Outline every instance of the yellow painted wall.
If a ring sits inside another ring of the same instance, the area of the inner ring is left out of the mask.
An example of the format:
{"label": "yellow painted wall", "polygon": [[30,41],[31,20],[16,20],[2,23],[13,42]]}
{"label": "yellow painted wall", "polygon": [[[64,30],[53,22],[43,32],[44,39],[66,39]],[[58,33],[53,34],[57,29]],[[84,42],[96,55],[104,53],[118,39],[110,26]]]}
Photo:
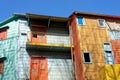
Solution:
{"label": "yellow painted wall", "polygon": [[113,65],[107,65],[103,66],[100,70],[100,80],[120,80],[120,64],[115,64]]}
{"label": "yellow painted wall", "polygon": [[77,29],[79,36],[79,42],[78,42],[80,46],[81,58],[82,56],[82,52],[89,51],[91,53],[92,59],[92,64],[84,64],[84,61],[83,63],[84,79],[87,80],[100,80],[100,76],[99,72],[100,68],[106,64],[106,61],[104,55],[103,43],[106,42],[110,42],[109,36],[108,33],[108,29],[106,28],[102,28],[98,26],[97,18],[92,17],[90,18],[91,17],[86,17],[84,18],[85,22],[85,25],[81,26],[82,25],[77,25]]}

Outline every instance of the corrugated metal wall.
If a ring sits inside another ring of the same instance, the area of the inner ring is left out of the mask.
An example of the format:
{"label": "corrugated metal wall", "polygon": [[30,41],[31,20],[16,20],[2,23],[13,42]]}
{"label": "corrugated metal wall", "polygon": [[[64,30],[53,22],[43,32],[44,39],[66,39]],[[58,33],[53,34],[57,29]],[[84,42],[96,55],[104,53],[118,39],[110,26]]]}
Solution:
{"label": "corrugated metal wall", "polygon": [[61,31],[58,27],[58,29],[54,29],[50,28],[51,29],[47,29],[47,43],[50,44],[48,43],[53,44],[70,44],[70,40],[68,32],[66,29],[62,30]]}
{"label": "corrugated metal wall", "polygon": [[120,31],[116,30],[109,30],[110,39],[113,40],[120,40]]}
{"label": "corrugated metal wall", "polygon": [[[48,80],[73,80],[72,75],[72,70],[71,63],[71,59],[66,58],[71,56],[68,56],[64,58],[63,54],[62,56],[58,56],[60,57],[56,59],[55,58],[54,54],[53,56],[50,56],[48,59]],[[53,57],[53,58],[50,59],[50,57]]]}
{"label": "corrugated metal wall", "polygon": [[39,56],[47,56],[48,58],[48,80],[73,80],[72,71],[72,66],[70,53],[60,52],[45,52],[32,50],[32,51],[29,52],[30,55]]}
{"label": "corrugated metal wall", "polygon": [[114,20],[110,20],[112,21],[108,20],[106,21],[108,26],[109,30],[120,30],[120,23],[118,19],[118,21]]}
{"label": "corrugated metal wall", "polygon": [[5,64],[4,67],[4,73],[2,76],[0,73],[0,80],[15,80],[15,56],[17,52],[17,43],[18,35],[17,31],[18,31],[17,21],[13,21],[9,23],[5,25],[4,25],[0,27],[9,26],[9,28],[7,30],[7,39],[5,40],[0,40],[0,57],[6,57],[7,58],[4,63]]}
{"label": "corrugated metal wall", "polygon": [[[67,29],[65,28],[66,29],[62,28],[53,28],[49,27],[51,28],[45,28],[37,26],[39,27],[34,27],[34,26],[30,29],[32,29],[32,35],[31,34],[32,39],[31,41],[33,42],[40,43],[54,44],[70,44],[69,34]],[[40,30],[43,29],[47,29],[42,31],[45,31],[41,33],[45,33],[45,35],[43,35],[43,38],[40,38]],[[35,38],[36,37],[32,37],[33,33],[35,32],[33,32],[36,28],[37,30],[36,29],[37,37]],[[45,40],[47,41],[44,41]]]}
{"label": "corrugated metal wall", "polygon": [[[91,29],[90,26],[86,26],[82,27],[78,26],[79,27],[80,41],[81,53],[84,52],[88,51],[89,52],[91,53],[92,60],[92,64],[83,64],[84,70],[84,78],[86,79],[99,80],[100,78],[99,71],[100,67],[104,66],[105,63],[106,65],[107,60],[105,59],[104,52],[103,44],[104,42],[108,42],[110,41],[108,36],[107,33],[107,29],[99,28],[97,28],[99,26],[95,26],[97,27],[95,28],[94,29],[91,25]],[[88,22],[92,21],[92,20],[89,20],[88,18]],[[94,22],[95,24],[94,19],[93,22],[90,22],[92,23]],[[89,28],[85,28],[85,27],[89,27]],[[99,55],[99,60],[98,58]]]}
{"label": "corrugated metal wall", "polygon": [[28,24],[26,20],[19,20],[18,26],[19,28],[18,27],[19,30],[18,35],[19,33],[18,44],[18,48],[17,53],[15,57],[16,67],[16,72],[15,70],[16,75],[15,73],[16,79],[17,80],[24,80],[29,79],[29,65],[30,67],[29,62],[30,64],[29,60],[29,56],[26,50],[26,42],[29,41],[30,37],[29,39],[30,35],[29,37],[30,31]]}
{"label": "corrugated metal wall", "polygon": [[112,49],[114,53],[115,62],[116,64],[120,64],[120,40],[111,40]]}
{"label": "corrugated metal wall", "polygon": [[[57,52],[59,51],[51,52],[44,52],[38,51],[38,52],[34,50],[33,49],[34,53],[33,51],[32,55],[36,55],[37,53],[37,56],[47,56],[48,58],[48,80],[73,80],[72,71],[72,66],[70,53],[67,53],[67,56],[65,52]],[[66,29],[62,28],[55,28],[49,27],[51,28],[47,28],[46,37],[47,44],[64,44],[62,45],[66,44],[70,45],[70,42],[68,30],[65,28]],[[31,54],[31,50],[30,52],[27,53]]]}
{"label": "corrugated metal wall", "polygon": [[[27,26],[27,21],[23,20],[19,20],[18,27],[19,25],[18,31],[19,29],[18,34],[19,34],[18,43],[18,49],[17,54],[15,59],[16,61],[16,79],[19,80],[29,79],[30,78],[29,74],[30,76],[30,70],[29,72],[30,64],[30,59],[29,61],[30,57],[29,56],[30,52],[27,52],[26,49],[26,43],[27,41],[31,41],[30,38],[31,35],[29,35],[30,33],[30,29],[28,25]],[[62,57],[66,57],[66,59],[57,59],[53,57],[55,56],[50,53],[50,58],[51,56],[54,58],[48,59],[48,64],[49,70],[50,70],[48,74],[49,74],[48,79],[49,77],[49,80],[53,79],[55,80],[59,79],[59,80],[63,79],[61,80],[66,80],[68,77],[68,80],[72,80],[72,74],[71,70],[72,72],[71,65],[71,59],[69,59],[67,60],[67,56],[62,55],[64,56]],[[54,44],[69,44],[69,36],[67,30],[63,31],[61,29],[61,31],[58,29],[59,30],[49,29],[47,31],[47,43]],[[60,72],[61,70],[62,72],[62,73]],[[33,54],[34,55],[36,52]],[[40,50],[39,52],[41,52]],[[70,57],[69,55],[68,57]],[[59,66],[58,64],[59,62]],[[54,73],[55,72],[57,73]]]}
{"label": "corrugated metal wall", "polygon": [[116,64],[120,63],[120,44],[119,46],[120,42],[120,22],[118,21],[107,21],[107,22],[109,29],[109,33],[111,41],[112,49],[114,54],[115,62],[116,63],[118,63]]}
{"label": "corrugated metal wall", "polygon": [[71,27],[72,31],[73,38],[74,52],[73,50],[74,58],[74,64],[73,62],[74,66],[74,70],[75,68],[74,72],[75,70],[75,79],[78,80],[84,80],[84,76],[83,67],[82,58],[81,51],[79,43],[79,37],[77,36],[79,36],[76,24],[77,24],[76,21],[76,16],[74,15],[70,17],[72,18],[71,26],[72,28]]}
{"label": "corrugated metal wall", "polygon": [[6,80],[10,79],[8,80],[15,80],[15,75],[14,77],[15,73],[15,58],[14,58],[16,53],[17,45],[17,38],[15,37],[10,38],[6,39],[8,40],[0,41],[0,57],[6,57],[7,58],[4,63],[4,74],[2,75],[0,75],[0,79]]}
{"label": "corrugated metal wall", "polygon": [[[75,30],[74,30],[73,34],[75,34],[75,31],[78,35],[79,36],[75,36],[79,38],[74,38],[74,47],[75,49],[73,50],[77,50],[75,52],[75,56],[79,54],[81,55],[79,57],[82,61],[81,62],[79,61],[80,62],[75,64],[80,67],[75,69],[77,69],[77,72],[79,69],[79,72],[82,66],[83,68],[83,70],[84,78],[81,79],[81,78],[83,76],[79,77],[79,79],[84,80],[84,79],[86,80],[99,80],[100,78],[100,76],[99,72],[100,68],[101,67],[105,65],[107,60],[105,58],[103,43],[108,42],[108,43],[110,42],[110,38],[109,38],[107,26],[105,27],[107,28],[103,28],[99,26],[98,25],[98,24],[97,20],[100,19],[96,17],[84,16],[85,25],[80,25],[77,23],[77,18],[75,18],[76,23],[75,21],[72,26],[73,27],[77,29]],[[92,60],[92,64],[89,63],[89,64],[84,63],[82,53],[85,52],[90,52],[91,54]],[[78,41],[76,46],[75,41]],[[99,56],[99,60],[98,58]],[[77,39],[79,40],[76,40]],[[79,49],[76,49],[77,48]]]}

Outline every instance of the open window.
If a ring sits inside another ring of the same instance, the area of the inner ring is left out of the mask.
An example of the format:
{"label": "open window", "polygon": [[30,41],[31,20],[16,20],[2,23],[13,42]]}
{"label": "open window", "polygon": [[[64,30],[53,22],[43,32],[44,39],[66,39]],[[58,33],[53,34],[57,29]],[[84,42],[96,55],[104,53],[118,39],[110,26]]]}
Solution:
{"label": "open window", "polygon": [[83,59],[84,63],[92,63],[91,53],[89,52],[83,52]]}
{"label": "open window", "polygon": [[33,31],[32,36],[32,37],[37,38],[37,31]]}
{"label": "open window", "polygon": [[78,25],[85,25],[85,22],[83,17],[77,17]]}
{"label": "open window", "polygon": [[112,52],[112,48],[110,44],[111,43],[106,43],[108,42],[104,43],[103,48],[104,46],[104,52],[106,60],[106,63],[109,64],[114,64],[114,57]]}

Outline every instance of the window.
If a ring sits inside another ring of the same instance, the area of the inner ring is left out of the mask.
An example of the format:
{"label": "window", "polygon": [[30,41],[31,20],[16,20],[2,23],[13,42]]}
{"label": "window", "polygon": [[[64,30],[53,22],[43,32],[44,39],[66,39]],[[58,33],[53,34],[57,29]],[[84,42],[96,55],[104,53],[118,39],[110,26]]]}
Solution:
{"label": "window", "polygon": [[84,63],[92,63],[92,61],[91,57],[90,52],[83,52],[83,57]]}
{"label": "window", "polygon": [[4,61],[2,59],[0,62],[0,74],[3,74],[4,65]]}
{"label": "window", "polygon": [[6,39],[7,35],[7,29],[0,29],[0,40]]}
{"label": "window", "polygon": [[114,59],[111,46],[110,43],[104,43],[103,47],[104,45],[104,52],[106,60],[106,63],[109,64],[114,64]]}
{"label": "window", "polygon": [[37,31],[33,31],[32,36],[35,38],[37,38]]}
{"label": "window", "polygon": [[77,17],[78,24],[81,25],[85,25],[84,18],[82,17]]}
{"label": "window", "polygon": [[33,37],[36,38],[37,38],[37,34],[33,33]]}
{"label": "window", "polygon": [[103,19],[98,19],[98,25],[101,27],[105,27],[106,25],[105,20]]}
{"label": "window", "polygon": [[21,35],[26,36],[28,34],[26,33],[21,33]]}
{"label": "window", "polygon": [[2,57],[1,59],[0,57],[0,74],[3,74],[4,68],[4,60],[6,60],[6,57]]}

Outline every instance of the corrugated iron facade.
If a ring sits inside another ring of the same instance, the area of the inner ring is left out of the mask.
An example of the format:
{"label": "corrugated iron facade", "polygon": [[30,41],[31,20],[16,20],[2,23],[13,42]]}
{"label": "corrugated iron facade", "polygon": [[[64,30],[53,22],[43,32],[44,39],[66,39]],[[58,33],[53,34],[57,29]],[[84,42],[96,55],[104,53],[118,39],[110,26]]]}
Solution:
{"label": "corrugated iron facade", "polygon": [[109,32],[110,37],[111,41],[112,48],[114,55],[116,65],[117,64],[119,64],[120,62],[120,20],[118,19],[116,20],[109,20],[107,21]]}
{"label": "corrugated iron facade", "polygon": [[120,40],[111,40],[112,49],[114,53],[115,62],[116,64],[120,64]]}
{"label": "corrugated iron facade", "polygon": [[[71,59],[70,53],[62,52],[56,52],[58,53],[54,52],[50,52],[42,51],[42,52],[39,50],[36,51],[32,50],[30,51],[28,51],[31,56],[43,57],[47,57],[47,62],[48,60],[47,64],[48,62],[47,66],[48,64],[47,68],[48,66],[48,74],[46,75],[49,75],[45,77],[47,77],[47,80],[55,80],[53,79],[62,80],[60,79],[64,80],[68,80],[66,79],[71,80],[73,80],[72,74]],[[33,77],[35,77],[34,75]]]}
{"label": "corrugated iron facade", "polygon": [[[105,58],[103,43],[108,42],[109,44],[110,40],[108,33],[108,29],[106,28],[99,27],[98,24],[97,19],[99,19],[99,17],[97,18],[88,16],[84,16],[80,15],[80,16],[84,17],[85,25],[78,25],[77,20],[77,15],[76,17],[72,17],[76,15],[72,15],[71,18],[74,21],[71,21],[72,24],[70,25],[74,28],[72,29],[73,31],[74,47],[74,52],[75,56],[78,56],[74,58],[76,58],[77,62],[76,60],[76,67],[78,66],[80,67],[76,68],[77,73],[78,79],[83,80],[100,80],[100,76],[99,72],[100,68],[101,67],[105,65],[107,60]],[[91,53],[92,63],[90,64],[86,64],[84,63],[82,53],[84,52],[89,52]],[[77,58],[78,57],[79,57],[79,59]],[[75,38],[74,36],[75,34]],[[99,59],[98,57],[99,55]]]}
{"label": "corrugated iron facade", "polygon": [[[32,40],[32,38],[31,39],[29,42],[33,43],[38,44],[43,44],[44,49],[40,50],[42,49],[37,49],[37,45],[36,44],[36,48],[35,50],[31,48],[29,48],[28,53],[31,56],[46,57],[48,62],[47,62],[48,64],[45,65],[44,63],[42,64],[46,66],[47,65],[48,69],[48,73],[46,74],[47,73],[42,74],[45,76],[45,74],[49,76],[46,76],[45,80],[73,80],[72,71],[72,66],[71,68],[72,63],[71,62],[70,49],[66,52],[65,48],[64,50],[59,49],[59,51],[55,49],[52,49],[53,45],[58,45],[57,47],[59,47],[59,44],[62,48],[62,45],[64,49],[64,45],[70,45],[69,31],[67,30],[66,26],[61,25],[58,23],[62,23],[63,25],[63,22],[56,21],[52,22],[51,20],[51,24],[48,29],[48,25],[47,27],[46,24],[38,23],[41,21],[38,21],[34,23],[30,22],[32,23],[30,24],[32,28],[31,29],[31,37],[32,37],[34,37],[34,40]],[[37,73],[35,70],[35,75],[32,76],[33,72],[32,64],[30,67],[30,79],[34,79],[37,78],[38,75],[36,74]],[[34,32],[37,27],[37,36],[33,36]],[[50,47],[50,49],[45,49],[45,45],[47,46],[48,43]],[[40,33],[41,34],[41,29],[45,29],[42,32],[44,33],[41,37]],[[43,79],[44,80],[44,79],[39,76],[39,80]],[[40,42],[43,41],[45,42]],[[51,50],[53,51],[48,51]],[[35,68],[36,71],[37,69]],[[37,64],[37,61],[36,62]]]}
{"label": "corrugated iron facade", "polygon": [[74,67],[74,75],[76,76],[74,76],[76,80],[80,80],[78,79],[83,80],[84,80],[84,74],[83,69],[82,58],[80,46],[78,43],[80,42],[79,39],[78,29],[76,25],[77,25],[76,19],[75,15],[70,16],[72,17],[70,24],[70,28],[71,27],[70,29],[73,29],[71,31],[73,40],[72,38],[72,41],[74,46],[73,53],[71,54],[75,55],[72,57],[74,58],[72,67]]}
{"label": "corrugated iron facade", "polygon": [[18,21],[13,21],[9,23],[5,25],[4,25],[0,27],[4,27],[8,26],[10,28],[8,28],[6,33],[4,34],[6,34],[6,38],[5,38],[2,40],[0,40],[0,57],[6,57],[6,60],[4,62],[4,70],[3,74],[0,74],[0,80],[9,80],[7,79],[12,80],[16,80],[15,77],[15,56],[17,52],[17,48],[18,44],[17,46],[18,42],[18,28],[17,24],[18,26]]}
{"label": "corrugated iron facade", "polygon": [[[104,16],[93,14],[81,13],[81,15],[77,13],[73,13],[70,17],[69,22],[70,20],[70,25],[67,18],[62,18],[58,17],[37,15],[31,14],[27,14],[27,16],[23,15],[19,15],[20,17],[18,20],[14,20],[7,23],[0,24],[4,26],[0,26],[0,39],[4,39],[0,41],[0,57],[4,57],[8,58],[4,61],[4,73],[0,75],[0,79],[7,80],[27,80],[29,79],[34,80],[38,79],[39,80],[102,80],[106,78],[107,80],[110,79],[112,80],[108,73],[112,74],[112,76],[119,80],[118,70],[119,72],[119,65],[114,65],[115,63],[118,64],[120,63],[120,54],[119,56],[120,48],[120,43],[119,39],[120,39],[119,29],[120,23],[119,25],[119,20],[113,19],[109,19],[108,20],[109,16],[105,17],[105,14]],[[84,56],[83,52],[88,52],[91,58],[90,63],[85,63]],[[106,22],[105,26],[99,26],[98,21],[98,19],[104,19]],[[85,22],[83,25],[79,25],[78,22],[83,23],[81,22],[83,21],[78,21],[78,17],[85,20],[83,22]],[[5,32],[3,28],[7,26],[9,27],[5,29]],[[116,73],[115,75],[113,71],[117,72]],[[111,65],[105,65],[107,64],[113,64]],[[68,30],[68,25],[69,25],[69,29]],[[114,17],[109,17],[112,18]],[[114,60],[115,57],[115,62]]]}
{"label": "corrugated iron facade", "polygon": [[16,78],[15,76],[16,80],[20,80],[29,79],[30,75],[29,77],[30,74],[29,71],[30,67],[29,69],[30,65],[30,58],[28,53],[26,49],[26,42],[30,40],[30,26],[29,28],[27,20],[21,19],[17,20],[19,21],[18,24],[18,35],[19,35],[18,39],[17,54],[15,56],[15,63],[16,61],[15,70],[16,68],[15,74]]}

